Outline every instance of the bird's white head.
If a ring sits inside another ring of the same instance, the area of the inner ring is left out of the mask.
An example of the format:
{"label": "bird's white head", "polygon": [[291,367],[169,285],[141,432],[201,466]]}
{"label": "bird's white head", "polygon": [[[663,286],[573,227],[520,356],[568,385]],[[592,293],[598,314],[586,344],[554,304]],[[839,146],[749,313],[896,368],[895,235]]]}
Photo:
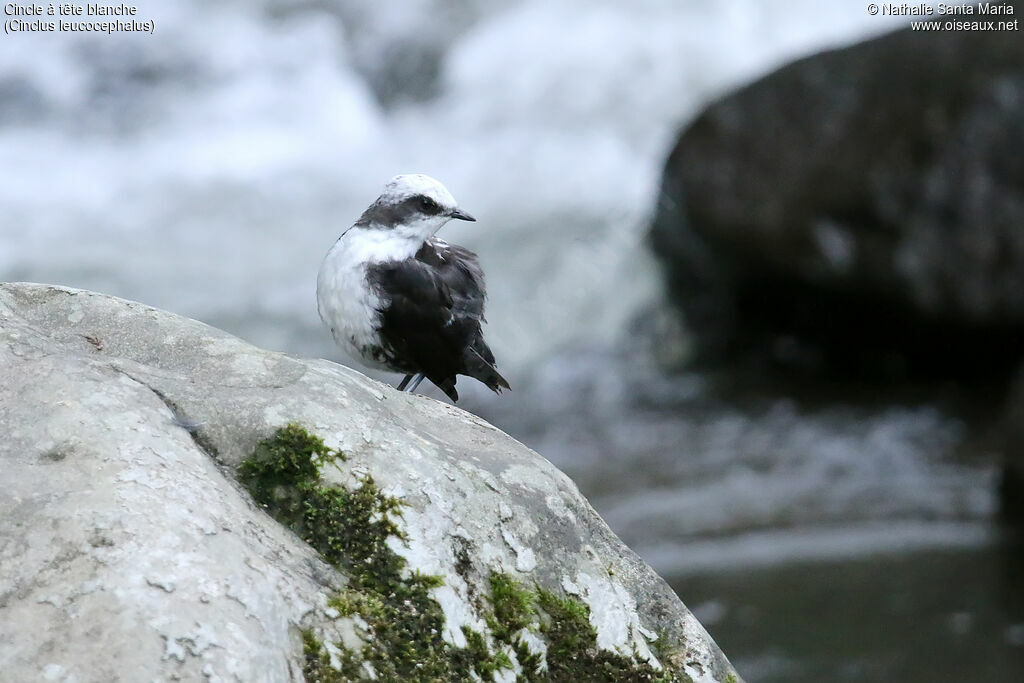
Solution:
{"label": "bird's white head", "polygon": [[356,223],[355,227],[389,230],[406,239],[424,241],[430,238],[444,225],[452,219],[475,221],[472,216],[459,208],[457,202],[444,185],[435,179],[423,174],[406,174],[396,176],[389,181],[376,201],[368,207]]}

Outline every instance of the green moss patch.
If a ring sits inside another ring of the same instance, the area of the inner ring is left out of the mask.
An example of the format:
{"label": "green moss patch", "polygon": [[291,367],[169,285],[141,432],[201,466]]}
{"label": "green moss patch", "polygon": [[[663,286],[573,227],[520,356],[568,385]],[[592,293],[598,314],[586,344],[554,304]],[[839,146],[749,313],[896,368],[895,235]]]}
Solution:
{"label": "green moss patch", "polygon": [[310,629],[302,630],[304,661],[303,671],[307,683],[344,683],[352,679],[351,671],[347,672],[336,669],[331,666],[330,656],[324,648],[322,643]]}
{"label": "green moss patch", "polygon": [[590,609],[586,603],[571,597],[561,597],[549,591],[538,590],[538,603],[542,617],[539,627],[548,644],[547,659],[547,675],[549,680],[556,681],[582,680],[615,682],[622,681],[661,681],[666,682],[687,680],[671,672],[656,669],[646,661],[624,656],[616,652],[599,648],[597,644],[597,632],[590,622]]}
{"label": "green moss patch", "polygon": [[[366,678],[368,664],[379,681],[438,681],[493,680],[495,673],[513,671],[519,663],[517,681],[686,681],[673,673],[656,670],[647,663],[599,648],[587,605],[579,600],[521,584],[507,574],[493,573],[490,578],[490,597],[482,596],[478,608],[488,630],[485,634],[463,626],[466,647],[455,647],[442,638],[446,620],[439,604],[429,592],[443,584],[442,578],[408,571],[406,560],[388,546],[388,538],[406,540],[400,524],[403,502],[384,494],[369,475],[359,480],[355,489],[328,485],[321,478],[322,467],[345,460],[343,453],[329,448],[320,439],[293,423],[257,445],[251,457],[239,465],[239,478],[253,496],[276,519],[293,530],[350,579],[348,584],[328,601],[341,618],[357,616],[367,625],[364,645],[356,652],[339,642],[332,647],[342,654],[333,658],[312,630],[303,631],[304,671],[307,680],[328,683]],[[538,635],[547,645],[547,654],[532,653],[520,636],[524,629]]]}

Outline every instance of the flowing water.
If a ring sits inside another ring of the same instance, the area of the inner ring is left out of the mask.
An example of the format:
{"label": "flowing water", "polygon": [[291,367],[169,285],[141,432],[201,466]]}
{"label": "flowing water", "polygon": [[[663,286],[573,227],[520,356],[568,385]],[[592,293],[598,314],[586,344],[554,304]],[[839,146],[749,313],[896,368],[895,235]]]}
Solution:
{"label": "flowing water", "polygon": [[1024,647],[1024,612],[1003,593],[1021,590],[1000,568],[1008,551],[994,524],[994,458],[971,442],[965,419],[937,398],[808,401],[783,391],[740,392],[717,376],[695,373],[664,377],[651,359],[686,353],[660,294],[660,276],[643,238],[655,204],[661,164],[678,129],[710,99],[796,57],[892,29],[896,19],[868,15],[859,5],[810,1],[568,0],[297,1],[219,2],[139,0],[139,17],[157,22],[153,36],[12,35],[0,42],[0,279],[55,282],[121,295],[209,322],[266,348],[341,360],[315,314],[315,273],[327,248],[395,172],[426,172],[441,179],[480,222],[445,227],[444,236],[479,251],[491,285],[488,337],[515,391],[499,398],[467,387],[465,405],[534,447],[570,474],[621,537],[668,577],[749,680],[942,680],[945,673],[985,671],[984,680],[1015,680]]}

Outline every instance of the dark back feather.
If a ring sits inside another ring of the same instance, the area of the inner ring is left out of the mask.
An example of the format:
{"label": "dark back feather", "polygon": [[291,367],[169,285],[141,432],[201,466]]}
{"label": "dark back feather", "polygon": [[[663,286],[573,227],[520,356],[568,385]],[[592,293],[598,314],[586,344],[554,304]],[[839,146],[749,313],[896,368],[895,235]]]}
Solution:
{"label": "dark back feather", "polygon": [[484,307],[486,296],[484,275],[476,254],[465,248],[434,238],[424,243],[415,256],[417,260],[429,266],[447,287],[453,299],[453,312],[457,315],[462,315],[472,317],[479,321],[486,321],[484,317]]}
{"label": "dark back feather", "polygon": [[409,373],[422,372],[454,401],[459,397],[454,384],[458,374],[474,377],[496,392],[510,387],[494,366],[494,356],[484,340],[481,327],[486,296],[483,273],[475,253],[433,238],[422,246],[413,259],[378,264],[370,270],[370,279],[381,291],[385,303],[381,310],[381,336],[390,365],[398,371]]}

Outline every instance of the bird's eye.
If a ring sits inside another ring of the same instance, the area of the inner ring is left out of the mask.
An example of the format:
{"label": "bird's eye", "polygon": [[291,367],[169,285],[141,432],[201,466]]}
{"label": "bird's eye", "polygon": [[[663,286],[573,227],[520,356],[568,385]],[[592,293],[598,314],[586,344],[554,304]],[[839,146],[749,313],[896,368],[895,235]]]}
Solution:
{"label": "bird's eye", "polygon": [[433,200],[427,197],[422,197],[420,200],[420,207],[423,212],[429,214],[437,214],[440,210],[440,206]]}

